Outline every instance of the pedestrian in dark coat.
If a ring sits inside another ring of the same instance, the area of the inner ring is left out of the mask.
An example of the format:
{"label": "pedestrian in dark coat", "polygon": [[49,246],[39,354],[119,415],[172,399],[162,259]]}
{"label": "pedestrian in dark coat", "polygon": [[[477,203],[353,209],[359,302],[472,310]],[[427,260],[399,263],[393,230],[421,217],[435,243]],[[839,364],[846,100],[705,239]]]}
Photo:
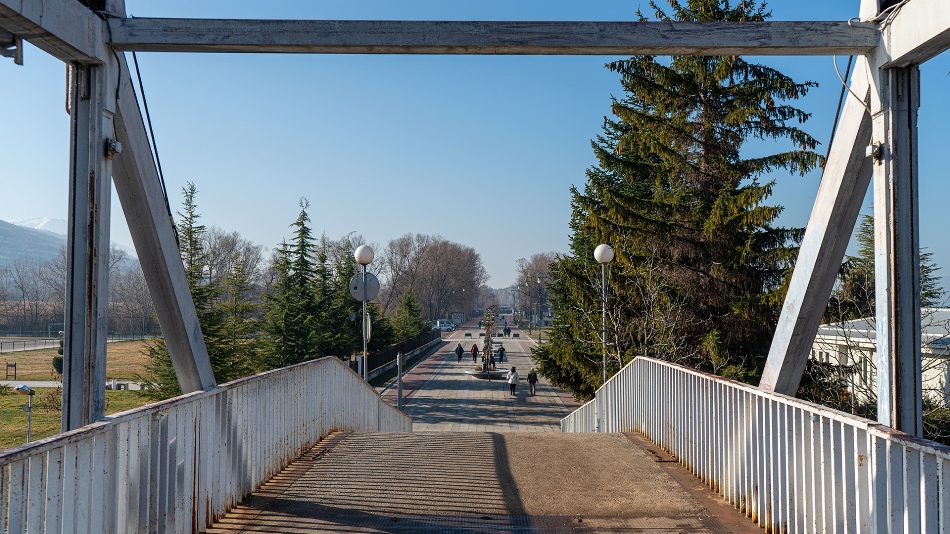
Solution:
{"label": "pedestrian in dark coat", "polygon": [[460,363],[464,352],[465,352],[460,342],[457,346],[455,352],[457,356],[458,362]]}
{"label": "pedestrian in dark coat", "polygon": [[531,369],[531,370],[527,376],[527,381],[529,385],[530,391],[530,395],[534,396],[536,392],[536,386],[538,379],[537,373],[535,369]]}

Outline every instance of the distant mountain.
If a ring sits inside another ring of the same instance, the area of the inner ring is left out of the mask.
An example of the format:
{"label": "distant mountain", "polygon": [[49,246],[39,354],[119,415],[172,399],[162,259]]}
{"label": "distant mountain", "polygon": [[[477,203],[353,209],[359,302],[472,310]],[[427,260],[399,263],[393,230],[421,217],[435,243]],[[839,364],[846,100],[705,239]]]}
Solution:
{"label": "distant mountain", "polygon": [[0,220],[0,264],[11,263],[15,260],[37,260],[41,262],[45,262],[56,257],[59,253],[61,248],[66,244],[66,236],[47,231],[28,228],[5,222]]}
{"label": "distant mountain", "polygon": [[64,219],[45,217],[39,217],[28,219],[15,219],[7,220],[6,222],[22,227],[46,231],[65,236],[68,232],[68,222]]}

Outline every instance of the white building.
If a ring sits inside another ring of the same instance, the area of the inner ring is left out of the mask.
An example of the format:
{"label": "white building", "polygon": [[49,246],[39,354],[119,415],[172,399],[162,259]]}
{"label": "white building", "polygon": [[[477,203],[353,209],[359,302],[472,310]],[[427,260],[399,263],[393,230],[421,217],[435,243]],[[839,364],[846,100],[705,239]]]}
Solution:
{"label": "white building", "polygon": [[[855,366],[855,370],[850,379],[852,393],[858,402],[869,402],[876,397],[876,338],[875,317],[868,317],[844,322],[820,325],[811,353],[811,358],[826,363]],[[950,397],[950,308],[921,308],[922,386],[925,396],[943,398],[945,403]]]}

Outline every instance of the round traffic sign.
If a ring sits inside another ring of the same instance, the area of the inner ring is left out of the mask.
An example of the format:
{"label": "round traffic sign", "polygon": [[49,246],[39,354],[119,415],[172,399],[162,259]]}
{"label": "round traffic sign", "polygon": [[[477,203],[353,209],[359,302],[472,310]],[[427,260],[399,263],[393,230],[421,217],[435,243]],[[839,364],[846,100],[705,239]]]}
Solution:
{"label": "round traffic sign", "polygon": [[[351,294],[356,300],[360,301],[364,300],[363,273],[356,273],[351,279],[349,283],[349,289]],[[371,273],[366,273],[366,283],[365,300],[369,301],[374,299],[378,296],[380,289],[380,283],[377,277]]]}

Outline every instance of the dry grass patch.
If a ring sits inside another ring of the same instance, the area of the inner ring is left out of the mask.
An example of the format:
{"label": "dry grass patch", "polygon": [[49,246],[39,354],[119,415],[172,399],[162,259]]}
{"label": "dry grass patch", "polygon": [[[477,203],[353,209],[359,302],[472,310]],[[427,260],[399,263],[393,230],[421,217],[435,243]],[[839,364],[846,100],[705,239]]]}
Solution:
{"label": "dry grass patch", "polygon": [[[145,341],[141,340],[111,342],[107,344],[107,364],[106,371],[107,379],[116,379],[125,380],[132,379],[137,374],[145,374],[144,366],[147,362],[147,357],[143,353]],[[16,362],[17,366],[17,380],[58,380],[59,376],[54,373],[52,365],[53,358],[57,355],[57,350],[52,348],[39,350],[7,353],[0,355],[0,365]],[[4,373],[0,378],[6,377]]]}

